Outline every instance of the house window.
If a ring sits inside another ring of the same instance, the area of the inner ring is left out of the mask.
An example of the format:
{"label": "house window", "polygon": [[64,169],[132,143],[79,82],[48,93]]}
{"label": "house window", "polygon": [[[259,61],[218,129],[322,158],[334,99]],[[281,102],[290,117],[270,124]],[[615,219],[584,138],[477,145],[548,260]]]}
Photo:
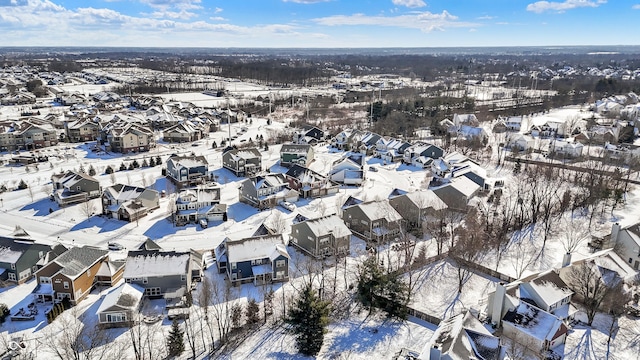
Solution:
{"label": "house window", "polygon": [[277,260],[276,262],[276,266],[277,268],[282,267],[284,267],[286,264],[285,260]]}
{"label": "house window", "polygon": [[149,288],[145,289],[145,295],[148,296],[159,296],[161,295],[161,291],[160,287],[151,287],[153,288]]}
{"label": "house window", "polygon": [[16,281],[16,277],[15,273],[8,273],[8,279],[12,281]]}
{"label": "house window", "polygon": [[33,265],[35,266],[32,266],[32,271],[34,274],[37,270],[37,266]]}
{"label": "house window", "polygon": [[184,282],[186,281],[186,276],[185,274],[181,274],[181,281]]}
{"label": "house window", "polygon": [[131,283],[132,282],[131,278],[126,278],[125,281],[127,283]]}
{"label": "house window", "polygon": [[77,186],[77,190],[80,191],[81,191],[81,186]]}
{"label": "house window", "polygon": [[[631,259],[633,258],[629,258],[628,263],[631,264],[633,260]],[[12,266],[12,270],[14,266],[14,265],[13,263]]]}
{"label": "house window", "polygon": [[65,281],[63,284],[64,289],[69,289],[69,282]]}
{"label": "house window", "polygon": [[234,270],[237,268],[237,263],[233,262],[235,263],[231,263],[231,269]]}
{"label": "house window", "polygon": [[51,282],[51,278],[42,276],[39,280],[40,284],[50,284]]}
{"label": "house window", "polygon": [[330,239],[329,237],[325,237],[325,238],[320,239],[320,244],[324,244],[328,243]]}
{"label": "house window", "polygon": [[[11,270],[16,270],[16,265],[17,264],[13,263],[11,265]],[[631,263],[631,258],[630,261]]]}
{"label": "house window", "polygon": [[285,277],[285,272],[283,271],[277,271],[276,274],[275,278],[277,279],[281,279]]}
{"label": "house window", "polygon": [[122,322],[126,321],[126,317],[125,314],[121,313],[114,313],[112,314],[107,314],[106,317],[107,322]]}
{"label": "house window", "polygon": [[142,279],[142,283],[145,284],[149,283],[148,282],[148,278],[146,277],[145,277]]}

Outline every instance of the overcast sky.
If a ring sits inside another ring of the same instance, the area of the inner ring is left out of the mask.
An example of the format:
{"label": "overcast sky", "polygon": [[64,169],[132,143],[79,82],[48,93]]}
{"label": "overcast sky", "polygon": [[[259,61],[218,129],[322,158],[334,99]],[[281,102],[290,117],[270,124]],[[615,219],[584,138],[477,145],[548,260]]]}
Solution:
{"label": "overcast sky", "polygon": [[495,0],[197,0],[0,0],[0,46],[138,46],[171,47],[435,47],[482,46],[611,45],[640,45],[637,23],[640,16],[640,0],[553,0],[549,1]]}

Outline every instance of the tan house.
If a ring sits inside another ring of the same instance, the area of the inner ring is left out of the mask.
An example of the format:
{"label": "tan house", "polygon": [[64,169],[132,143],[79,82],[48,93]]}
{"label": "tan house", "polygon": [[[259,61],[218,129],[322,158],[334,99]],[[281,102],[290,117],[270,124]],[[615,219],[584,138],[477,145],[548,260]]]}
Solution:
{"label": "tan house", "polygon": [[[90,247],[75,247],[70,249],[49,263],[45,265],[35,273],[39,286],[35,294],[42,301],[61,300],[65,298],[69,298],[72,304],[76,304],[85,298],[96,285],[96,275],[104,263],[109,261],[108,255],[108,251]],[[124,271],[124,266],[122,266],[112,276],[111,282],[115,283],[121,279]]]}

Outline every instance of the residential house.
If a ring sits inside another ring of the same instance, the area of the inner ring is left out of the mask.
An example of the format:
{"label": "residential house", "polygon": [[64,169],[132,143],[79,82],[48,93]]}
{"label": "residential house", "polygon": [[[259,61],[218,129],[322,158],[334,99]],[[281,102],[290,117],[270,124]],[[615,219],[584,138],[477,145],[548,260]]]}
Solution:
{"label": "residential house", "polygon": [[315,145],[324,140],[325,136],[325,132],[315,126],[305,125],[300,130],[295,132],[292,139],[293,143],[298,144],[304,144]]}
{"label": "residential house", "polygon": [[487,305],[487,315],[493,324],[502,327],[504,336],[528,345],[534,351],[548,350],[564,343],[568,330],[564,320],[573,317],[577,310],[570,303],[573,293],[559,276],[557,270],[549,270],[542,273],[533,275],[506,285],[502,283],[497,284],[495,292],[490,293]]}
{"label": "residential house", "polygon": [[26,120],[0,124],[0,151],[33,150],[56,145],[58,142],[58,137],[56,131],[51,124],[46,123],[38,118],[33,118]]}
{"label": "residential house", "polygon": [[207,222],[214,221],[227,221],[227,206],[220,203],[220,187],[216,185],[206,185],[208,186],[189,189],[185,189],[179,192],[175,202],[176,206],[175,219],[176,226],[182,226],[188,223],[197,223],[203,220]]}
{"label": "residential house", "polygon": [[65,250],[64,246],[60,245],[51,246],[37,243],[34,240],[18,238],[0,237],[0,280],[21,284],[32,278],[32,276],[38,269],[40,264],[44,265],[44,261],[51,261],[63,250]]}
{"label": "residential house", "polygon": [[156,190],[128,185],[117,184],[104,189],[102,196],[102,212],[103,214],[116,219],[132,222],[146,215],[151,211],[159,207],[159,194]]}
{"label": "residential house", "polygon": [[549,153],[570,157],[581,157],[584,147],[583,143],[577,142],[573,142],[562,140],[554,139],[548,143],[548,149]]}
{"label": "residential house", "polygon": [[81,119],[73,121],[64,123],[65,132],[67,137],[68,141],[74,143],[82,142],[93,141],[97,140],[100,128],[99,124],[90,119]]}
{"label": "residential house", "polygon": [[114,123],[110,123],[100,131],[105,135],[101,135],[101,139],[104,139],[104,144],[107,151],[118,152],[124,154],[134,152],[143,152],[148,151],[155,146],[155,140],[153,132],[148,126],[136,122],[122,121],[117,121]]}
{"label": "residential house", "polygon": [[565,121],[551,117],[547,116],[539,116],[533,117],[530,121],[531,127],[529,128],[529,132],[532,136],[537,137],[561,137],[566,135],[566,126]]}
{"label": "residential house", "polygon": [[400,140],[391,138],[387,139],[381,137],[376,143],[374,154],[375,156],[380,158],[387,163],[397,162],[402,160],[404,156],[404,151],[412,145],[405,141]]}
{"label": "residential house", "polygon": [[285,167],[289,167],[295,164],[305,166],[303,167],[308,167],[314,159],[314,151],[312,146],[308,144],[282,144],[280,152],[280,165]]}
{"label": "residential house", "polygon": [[244,149],[231,149],[223,153],[222,159],[223,167],[229,170],[239,177],[241,176],[246,177],[252,176],[263,170],[262,169],[262,157],[260,151],[256,148],[248,148]]}
{"label": "residential house", "polygon": [[256,176],[242,181],[239,190],[239,197],[240,201],[261,209],[264,209],[276,206],[278,202],[285,201],[296,202],[299,196],[298,192],[289,188],[289,183],[284,174],[277,173],[275,174],[270,173],[265,175]]}
{"label": "residential house", "polygon": [[389,204],[388,200],[363,203],[347,207],[342,210],[342,219],[355,235],[365,240],[372,242],[382,242],[392,240],[400,234],[403,219],[401,215]]}
{"label": "residential house", "polygon": [[342,254],[340,255],[348,254],[350,247],[350,240],[352,233],[339,216],[335,215],[331,215],[323,217],[302,221],[291,225],[290,243],[304,251],[310,255],[317,258],[324,256]]}
{"label": "residential house", "polygon": [[444,156],[444,150],[437,146],[430,144],[420,142],[406,148],[403,155],[403,163],[424,168],[424,164],[428,162],[426,159],[438,159]]}
{"label": "residential house", "polygon": [[84,173],[69,170],[65,173],[57,174],[53,174],[51,178],[53,189],[53,199],[61,206],[65,206],[70,204],[84,202],[101,196],[101,189],[99,181],[92,177]]}
{"label": "residential house", "polygon": [[209,173],[208,162],[204,156],[193,156],[173,156],[166,160],[166,177],[170,180],[179,188],[204,184],[211,180],[211,174]]}
{"label": "residential house", "polygon": [[362,153],[360,154],[369,156],[374,154],[376,147],[377,142],[383,137],[375,133],[370,132],[366,132],[362,133],[360,132],[354,134],[351,138],[351,143],[350,148],[352,151]]}
{"label": "residential house", "polygon": [[436,217],[437,213],[447,209],[447,205],[431,190],[418,190],[420,191],[409,192],[401,191],[391,194],[388,199],[389,203],[401,216],[407,223],[408,227],[412,228],[421,226],[422,222],[430,218]]}
{"label": "residential house", "polygon": [[479,125],[479,121],[476,116],[475,114],[459,114],[455,113],[453,119],[453,124],[457,127],[459,128],[463,126],[476,127],[480,126]]}
{"label": "residential house", "polygon": [[135,284],[123,283],[104,296],[96,312],[98,319],[98,325],[105,327],[128,327],[135,323],[138,314],[143,302],[144,289]]}
{"label": "residential house", "polygon": [[417,360],[464,360],[471,359],[494,360],[502,360],[500,339],[492,335],[487,329],[484,324],[477,319],[471,312],[467,310],[441,322],[431,337],[418,356]]}
{"label": "residential house", "polygon": [[226,271],[229,280],[234,286],[243,283],[252,282],[256,285],[287,281],[289,280],[289,262],[290,258],[283,240],[282,235],[251,237],[237,240],[225,239],[223,248],[216,254],[225,258],[227,262]]}
{"label": "residential house", "polygon": [[[46,301],[50,301],[54,299],[61,300],[68,297],[72,304],[76,304],[86,297],[96,284],[96,275],[103,262],[109,261],[108,251],[86,246],[84,247],[73,247],[44,266],[35,273],[40,287],[35,294],[39,300]],[[117,283],[122,277],[123,269],[113,276],[111,283]]]}
{"label": "residential house", "polygon": [[526,151],[533,150],[535,143],[535,139],[529,135],[518,133],[512,133],[507,137],[506,146],[508,148],[512,151]]}
{"label": "residential house", "polygon": [[332,147],[345,151],[351,150],[351,138],[360,131],[354,130],[344,130],[331,139],[331,143]]}
{"label": "residential house", "polygon": [[481,127],[474,127],[466,125],[461,125],[457,132],[458,136],[468,140],[476,140],[485,143],[488,139],[489,136],[485,129]]}
{"label": "residential house", "polygon": [[157,250],[135,250],[128,253],[123,277],[126,283],[135,284],[143,289],[145,296],[153,298],[165,297],[167,299],[181,299],[187,291],[190,291],[192,286],[192,252],[186,252],[167,251]]}
{"label": "residential house", "polygon": [[636,270],[640,270],[640,223],[636,223],[622,228],[619,223],[613,223],[611,233],[609,247],[613,247],[618,255]]}
{"label": "residential house", "polygon": [[305,167],[298,165],[294,165],[284,174],[291,190],[295,190],[304,198],[314,198],[337,193],[339,190],[339,185],[328,179],[329,178]]}
{"label": "residential house", "polygon": [[187,120],[178,123],[163,130],[163,141],[171,143],[180,143],[196,141],[201,139],[207,136],[208,132],[205,132],[203,127],[198,125],[197,124]]}
{"label": "residential house", "polygon": [[360,153],[347,153],[343,156],[334,162],[329,173],[329,179],[334,182],[349,185],[361,185],[365,178],[364,166],[365,164],[365,156]]}
{"label": "residential house", "polygon": [[452,181],[443,185],[431,189],[447,206],[449,208],[455,210],[464,211],[466,208],[469,202],[474,196],[480,192],[481,187],[467,177],[460,177]]}
{"label": "residential house", "polygon": [[509,117],[504,121],[506,128],[507,131],[519,132],[520,131],[522,127],[522,123],[524,122],[524,116],[512,116],[510,117]]}

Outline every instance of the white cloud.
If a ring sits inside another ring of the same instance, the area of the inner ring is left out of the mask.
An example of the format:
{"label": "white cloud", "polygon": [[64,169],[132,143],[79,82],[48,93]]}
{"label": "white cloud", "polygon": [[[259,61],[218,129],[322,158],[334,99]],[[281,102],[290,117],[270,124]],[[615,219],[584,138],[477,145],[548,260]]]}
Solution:
{"label": "white cloud", "polygon": [[481,16],[476,18],[476,19],[481,20],[490,20],[495,19],[495,16],[484,15],[486,16]]}
{"label": "white cloud", "polygon": [[632,9],[639,10],[640,10],[640,4],[636,4],[632,6]]}
{"label": "white cloud", "polygon": [[214,11],[215,14],[221,13],[223,10],[222,8],[216,7]]}
{"label": "white cloud", "polygon": [[140,0],[140,2],[148,5],[154,8],[160,9],[164,9],[175,8],[183,10],[189,10],[202,9],[201,2],[201,0]]}
{"label": "white cloud", "polygon": [[534,3],[529,4],[526,9],[529,11],[537,13],[541,13],[549,11],[552,12],[557,12],[561,13],[572,9],[584,7],[592,7],[594,8],[606,3],[606,0],[565,0],[564,2],[560,2],[538,1]]}
{"label": "white cloud", "polygon": [[458,17],[450,14],[446,10],[441,13],[421,12],[416,12],[404,15],[392,16],[370,16],[362,14],[346,15],[338,15],[321,18],[313,19],[313,21],[319,24],[329,26],[352,25],[362,25],[383,26],[409,28],[419,29],[425,31],[442,30],[446,28],[461,27],[474,27],[480,25],[478,24],[457,21]]}
{"label": "white cloud", "polygon": [[212,17],[208,18],[213,21],[227,21],[227,19],[223,17],[217,16]]}
{"label": "white cloud", "polygon": [[187,20],[195,17],[198,15],[195,13],[184,10],[180,10],[179,12],[173,11],[157,11],[152,13],[151,16],[155,18],[161,18],[178,19]]}
{"label": "white cloud", "polygon": [[392,0],[392,1],[394,5],[403,6],[411,8],[414,8],[423,7],[427,5],[423,0]]}

